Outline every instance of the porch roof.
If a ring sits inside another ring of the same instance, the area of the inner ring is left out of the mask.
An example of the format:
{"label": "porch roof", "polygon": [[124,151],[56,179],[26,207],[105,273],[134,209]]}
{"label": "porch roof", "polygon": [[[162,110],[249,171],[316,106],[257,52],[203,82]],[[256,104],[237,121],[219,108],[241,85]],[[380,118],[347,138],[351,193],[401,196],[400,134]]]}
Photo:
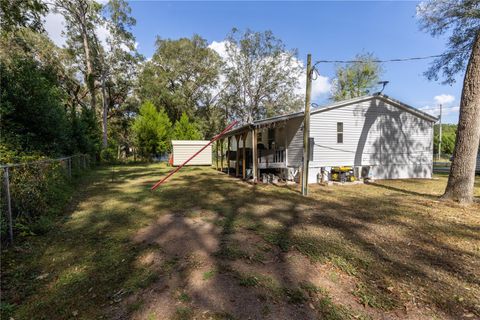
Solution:
{"label": "porch roof", "polygon": [[224,135],[227,137],[243,133],[243,132],[252,130],[254,128],[259,128],[268,127],[274,124],[292,119],[298,117],[303,117],[304,113],[303,111],[292,113],[289,114],[276,116],[261,120],[257,120],[252,123],[241,125],[233,129]]}

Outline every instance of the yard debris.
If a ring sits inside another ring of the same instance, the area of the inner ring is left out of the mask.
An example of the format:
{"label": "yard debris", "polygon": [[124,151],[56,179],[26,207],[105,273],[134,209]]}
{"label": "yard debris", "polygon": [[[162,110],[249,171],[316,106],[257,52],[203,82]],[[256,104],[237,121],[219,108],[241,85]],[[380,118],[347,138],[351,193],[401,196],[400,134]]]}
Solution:
{"label": "yard debris", "polygon": [[36,280],[42,280],[48,277],[49,273],[44,273],[46,274],[42,274],[36,277]]}

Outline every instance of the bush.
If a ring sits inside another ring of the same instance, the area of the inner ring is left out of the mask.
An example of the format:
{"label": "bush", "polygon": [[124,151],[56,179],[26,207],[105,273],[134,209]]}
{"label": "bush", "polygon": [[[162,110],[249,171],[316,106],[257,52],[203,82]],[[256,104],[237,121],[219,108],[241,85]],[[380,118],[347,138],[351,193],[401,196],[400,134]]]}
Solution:
{"label": "bush", "polygon": [[46,233],[53,228],[54,220],[54,218],[48,215],[41,215],[37,220],[32,223],[30,228],[29,229],[36,235],[41,235]]}
{"label": "bush", "polygon": [[[55,215],[60,213],[70,198],[74,187],[73,180],[68,177],[68,161],[61,162],[41,163],[32,163],[24,166],[12,167],[9,168],[9,174],[12,215],[14,222],[14,233],[24,236],[46,233],[52,227]],[[1,215],[2,228],[0,230],[0,235],[2,240],[6,238],[8,234],[7,207],[4,194],[2,194]],[[81,161],[72,161],[72,172],[76,172],[80,175],[82,168]],[[4,172],[2,171],[1,180],[3,183],[3,176]]]}
{"label": "bush", "polygon": [[115,163],[117,160],[117,152],[116,148],[110,147],[107,148],[102,150],[100,154],[100,158],[101,162],[108,163]]}

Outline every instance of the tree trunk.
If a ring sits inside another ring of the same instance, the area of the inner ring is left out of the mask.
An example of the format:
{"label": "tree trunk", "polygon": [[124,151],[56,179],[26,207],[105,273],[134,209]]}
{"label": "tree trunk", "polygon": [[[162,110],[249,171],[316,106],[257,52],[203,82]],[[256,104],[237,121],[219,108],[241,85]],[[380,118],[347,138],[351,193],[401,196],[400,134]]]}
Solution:
{"label": "tree trunk", "polygon": [[473,199],[476,161],[480,137],[480,33],[477,33],[465,75],[460,106],[460,113],[452,165],[450,171],[448,182],[445,192],[442,198],[449,199],[463,203],[470,203]]}
{"label": "tree trunk", "polygon": [[[91,57],[90,44],[89,44],[87,31],[85,25],[82,25],[82,35],[86,64],[86,78],[87,86],[91,96],[91,108],[95,110],[96,106],[95,82],[95,79]],[[83,24],[87,22],[82,21]]]}
{"label": "tree trunk", "polygon": [[103,75],[102,76],[102,93],[103,107],[102,128],[102,147],[103,149],[107,148],[108,143],[107,140],[107,121],[108,105],[106,92],[105,85],[105,79]]}

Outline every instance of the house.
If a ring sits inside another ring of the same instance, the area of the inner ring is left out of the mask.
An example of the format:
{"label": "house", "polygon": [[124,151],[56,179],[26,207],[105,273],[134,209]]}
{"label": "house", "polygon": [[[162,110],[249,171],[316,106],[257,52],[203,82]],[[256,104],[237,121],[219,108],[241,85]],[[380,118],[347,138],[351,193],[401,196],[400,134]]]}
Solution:
{"label": "house", "polygon": [[477,154],[476,168],[476,172],[479,173],[480,173],[480,146]]}
{"label": "house", "polygon": [[[308,183],[316,183],[321,173],[335,166],[352,166],[357,178],[371,177],[377,179],[420,178],[431,178],[433,161],[433,125],[438,119],[430,115],[385,95],[377,94],[334,103],[311,111],[310,120],[310,158]],[[303,160],[303,129],[304,111],[256,121],[234,129],[225,135],[228,146],[226,152],[229,171],[237,176],[258,178],[263,172],[274,172],[282,175],[285,179],[298,181]]]}

